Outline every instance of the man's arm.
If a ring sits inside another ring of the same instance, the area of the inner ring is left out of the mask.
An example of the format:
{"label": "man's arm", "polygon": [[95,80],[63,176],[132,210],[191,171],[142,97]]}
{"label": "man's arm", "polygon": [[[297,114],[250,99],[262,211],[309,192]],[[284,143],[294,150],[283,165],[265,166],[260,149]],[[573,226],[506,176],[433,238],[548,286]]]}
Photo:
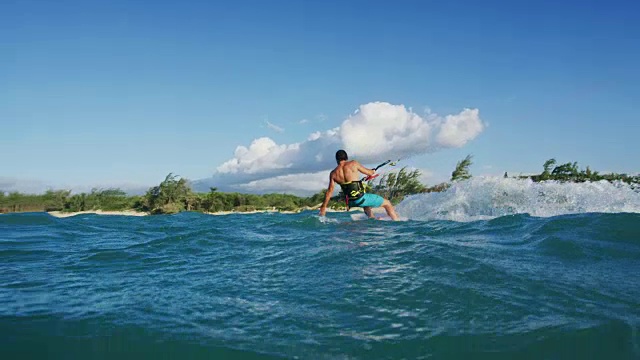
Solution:
{"label": "man's arm", "polygon": [[358,162],[356,160],[355,164],[357,168],[357,170],[363,174],[370,176],[374,174],[375,174],[375,170],[369,169],[365,167]]}
{"label": "man's arm", "polygon": [[329,184],[327,190],[325,194],[325,198],[322,205],[320,209],[320,216],[325,216],[326,212],[326,208],[330,200],[331,196],[333,193],[335,184],[333,180],[332,174],[330,174]]}

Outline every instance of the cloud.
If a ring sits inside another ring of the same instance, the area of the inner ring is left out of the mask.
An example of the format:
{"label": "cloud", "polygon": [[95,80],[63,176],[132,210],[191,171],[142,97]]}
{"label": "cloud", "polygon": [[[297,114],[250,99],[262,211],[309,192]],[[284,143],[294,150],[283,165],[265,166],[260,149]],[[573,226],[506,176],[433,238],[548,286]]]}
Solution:
{"label": "cloud", "polygon": [[[371,163],[398,158],[406,158],[447,148],[461,147],[479,135],[485,127],[477,109],[465,109],[458,114],[443,117],[430,113],[422,117],[401,105],[395,105],[384,102],[372,102],[361,106],[338,127],[329,130],[313,132],[305,141],[291,144],[279,144],[267,137],[255,139],[248,147],[242,146],[237,147],[232,158],[218,166],[212,178],[194,181],[195,189],[213,186],[221,188],[250,184],[255,181],[292,175],[314,173],[328,170],[335,165],[334,152],[341,148],[346,150],[351,158],[356,158],[363,163]],[[246,186],[257,188],[258,184]],[[279,178],[287,181],[292,178]]]}
{"label": "cloud", "polygon": [[284,175],[274,177],[261,180],[252,181],[244,184],[240,184],[234,187],[243,192],[256,193],[263,193],[282,192],[302,196],[307,196],[318,192],[322,189],[327,187],[328,183],[328,174],[325,170],[320,172]]}
{"label": "cloud", "polygon": [[284,132],[284,128],[278,126],[272,123],[267,120],[265,120],[267,127],[275,131],[280,133]]}
{"label": "cloud", "polygon": [[307,119],[303,119],[299,121],[299,124],[305,124],[309,122],[309,120]]}
{"label": "cloud", "polygon": [[216,169],[218,173],[244,174],[248,175],[254,174],[260,179],[262,174],[271,176],[287,174],[317,171],[327,169],[332,163],[333,154],[327,161],[325,155],[327,148],[334,148],[341,145],[338,135],[339,127],[323,132],[312,133],[305,142],[279,145],[267,137],[255,139],[249,147],[239,146],[235,149],[234,157],[221,165]]}
{"label": "cloud", "polygon": [[433,125],[426,121],[418,115],[406,110],[404,106],[385,103],[371,103],[362,106],[352,115],[343,122],[340,131],[341,140],[347,152],[366,157],[376,157],[383,154],[393,158],[402,157],[426,152],[430,146],[430,137]]}
{"label": "cloud", "polygon": [[441,128],[435,140],[443,147],[461,147],[482,132],[485,126],[479,119],[479,109],[466,109],[457,115],[448,115]]}
{"label": "cloud", "polygon": [[465,109],[457,115],[448,115],[444,118],[429,112],[424,118],[401,105],[394,105],[383,102],[376,102],[363,105],[352,115],[343,122],[340,128],[340,137],[345,150],[365,158],[375,160],[382,156],[390,158],[404,158],[436,151],[445,148],[454,148],[461,147],[474,138],[484,129],[485,125],[481,120],[477,109]]}

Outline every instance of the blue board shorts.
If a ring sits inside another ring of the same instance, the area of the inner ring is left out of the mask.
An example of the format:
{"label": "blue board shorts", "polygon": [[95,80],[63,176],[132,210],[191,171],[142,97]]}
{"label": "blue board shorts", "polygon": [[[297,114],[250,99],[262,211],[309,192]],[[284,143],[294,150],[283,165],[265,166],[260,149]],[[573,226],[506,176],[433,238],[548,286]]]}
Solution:
{"label": "blue board shorts", "polygon": [[378,195],[369,193],[365,193],[362,197],[357,200],[349,201],[349,207],[381,207],[384,201],[384,198]]}

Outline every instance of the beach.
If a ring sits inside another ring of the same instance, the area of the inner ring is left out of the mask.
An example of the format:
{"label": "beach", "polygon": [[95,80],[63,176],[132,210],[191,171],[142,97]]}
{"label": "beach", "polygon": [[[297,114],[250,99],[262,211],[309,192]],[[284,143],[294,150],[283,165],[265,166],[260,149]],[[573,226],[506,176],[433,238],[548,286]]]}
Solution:
{"label": "beach", "polygon": [[143,216],[150,215],[147,213],[133,210],[117,211],[90,210],[92,211],[71,212],[53,211],[47,213],[58,218],[65,218],[85,214],[110,215],[138,216]]}

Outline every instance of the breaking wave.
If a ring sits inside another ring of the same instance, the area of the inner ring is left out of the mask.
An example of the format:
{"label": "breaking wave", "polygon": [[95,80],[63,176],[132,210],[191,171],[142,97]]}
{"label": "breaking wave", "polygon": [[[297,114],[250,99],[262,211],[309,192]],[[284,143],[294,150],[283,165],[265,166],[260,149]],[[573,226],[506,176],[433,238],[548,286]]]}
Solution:
{"label": "breaking wave", "polygon": [[563,183],[554,181],[534,182],[528,179],[518,179],[494,177],[479,177],[455,183],[445,192],[411,195],[404,199],[396,208],[399,214],[412,220],[442,220],[465,221],[485,220],[503,216],[518,214],[527,214],[538,217],[548,217],[568,214],[585,213],[640,213],[640,193],[638,189],[621,182],[611,183],[607,181],[578,183]]}

